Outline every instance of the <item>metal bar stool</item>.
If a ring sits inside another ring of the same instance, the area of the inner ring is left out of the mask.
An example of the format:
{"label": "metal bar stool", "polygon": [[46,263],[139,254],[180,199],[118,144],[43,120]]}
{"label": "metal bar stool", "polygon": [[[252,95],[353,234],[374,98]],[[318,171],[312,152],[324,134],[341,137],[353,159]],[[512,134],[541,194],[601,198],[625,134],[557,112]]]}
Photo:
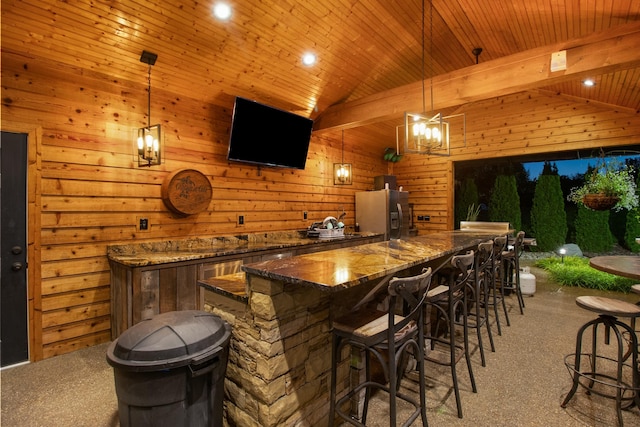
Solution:
{"label": "metal bar stool", "polygon": [[491,280],[492,272],[493,240],[488,241],[478,244],[474,262],[475,266],[474,271],[473,281],[469,281],[468,285],[471,293],[468,317],[473,319],[472,323],[468,323],[469,327],[476,329],[478,344],[481,356],[481,363],[483,367],[487,365],[485,356],[481,329],[483,326],[486,328],[492,352],[496,352],[489,320],[490,314],[489,305],[489,283]]}
{"label": "metal bar stool", "polygon": [[[576,304],[580,307],[599,314],[598,318],[588,322],[579,329],[577,336],[575,353],[565,356],[565,363],[573,379],[572,387],[560,406],[564,408],[573,397],[579,385],[587,389],[587,392],[616,400],[616,408],[619,426],[623,427],[622,408],[634,404],[640,407],[640,385],[638,369],[638,340],[634,330],[629,325],[618,320],[618,316],[633,319],[640,317],[640,307],[624,301],[609,298],[590,296],[581,296],[576,299]],[[599,345],[599,341],[604,340],[604,345],[609,345],[612,335],[616,340],[616,352],[605,353]],[[585,338],[584,333],[591,330],[591,352],[583,352],[582,345]],[[602,334],[598,334],[598,330],[601,325],[605,326]]]}
{"label": "metal bar stool", "polygon": [[525,302],[521,291],[520,280],[520,276],[519,259],[522,253],[524,246],[524,242],[525,232],[520,230],[517,234],[512,247],[503,252],[502,257],[504,265],[504,271],[502,289],[503,287],[503,296],[505,291],[513,291],[517,296],[520,313],[524,315]]}
{"label": "metal bar stool", "polygon": [[[371,392],[376,389],[386,391],[389,396],[389,426],[396,427],[397,397],[413,405],[416,409],[401,426],[410,426],[420,415],[423,426],[427,426],[424,360],[424,305],[431,282],[432,272],[431,268],[426,268],[420,275],[400,278],[395,277],[389,281],[387,289],[389,298],[387,311],[364,307],[333,321],[332,326],[333,338],[332,342],[329,426],[333,426],[337,414],[342,420],[356,426],[365,426]],[[338,365],[341,361],[340,353],[345,346],[362,350],[365,358],[365,381],[350,388],[341,398],[336,400],[336,389]],[[411,355],[415,358],[418,372],[419,390],[419,401],[413,395],[399,392],[403,369],[403,360]],[[342,409],[345,403],[365,389],[364,407],[360,422]],[[385,379],[378,381],[373,378],[371,370],[371,355],[377,359],[383,369]]]}
{"label": "metal bar stool", "polygon": [[503,310],[507,326],[510,326],[510,322],[502,287],[504,272],[502,255],[505,251],[507,246],[507,236],[501,236],[494,238],[493,243],[492,266],[491,264],[492,271],[490,281],[488,281],[489,289],[489,304],[493,307],[495,316],[498,335],[502,335],[500,316],[498,310],[498,306],[501,305]]}
{"label": "metal bar stool", "polygon": [[[438,286],[429,291],[426,302],[427,306],[435,309],[435,323],[431,324],[431,319],[426,319],[430,322],[430,326],[426,333],[426,337],[429,341],[431,350],[425,357],[428,361],[450,367],[457,408],[457,413],[459,418],[463,417],[461,401],[457,377],[456,366],[462,357],[465,357],[473,392],[477,392],[470,356],[468,335],[467,296],[466,287],[469,280],[473,280],[474,274],[473,268],[474,260],[474,252],[470,251],[467,255],[456,255],[451,258],[451,265],[455,268],[446,278],[446,284]],[[462,325],[463,337],[463,344],[458,344],[455,339],[455,333],[456,325]],[[446,329],[443,334],[440,330],[440,323],[442,319]],[[436,343],[445,348],[444,353],[435,348]],[[460,315],[460,321],[455,320]]]}

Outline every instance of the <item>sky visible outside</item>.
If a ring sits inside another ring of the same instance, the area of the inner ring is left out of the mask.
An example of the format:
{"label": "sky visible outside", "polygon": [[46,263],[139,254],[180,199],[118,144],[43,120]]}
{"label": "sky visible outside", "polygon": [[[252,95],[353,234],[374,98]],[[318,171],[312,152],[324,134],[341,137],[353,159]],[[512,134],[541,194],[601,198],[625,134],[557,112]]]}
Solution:
{"label": "sky visible outside", "polygon": [[[556,164],[559,175],[571,177],[577,174],[584,174],[589,166],[594,166],[599,162],[600,158],[590,158],[588,159],[564,160],[554,161],[550,162]],[[536,180],[542,171],[545,162],[530,162],[522,164],[529,174],[529,180]],[[615,156],[614,158],[624,164],[625,159],[640,159],[640,155],[629,155],[625,156]]]}

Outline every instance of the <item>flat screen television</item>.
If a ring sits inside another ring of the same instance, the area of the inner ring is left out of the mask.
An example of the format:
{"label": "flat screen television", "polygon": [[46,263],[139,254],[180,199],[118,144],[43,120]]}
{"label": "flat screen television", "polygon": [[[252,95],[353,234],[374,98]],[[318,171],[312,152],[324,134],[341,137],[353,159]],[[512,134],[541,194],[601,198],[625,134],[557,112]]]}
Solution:
{"label": "flat screen television", "polygon": [[301,169],[305,168],[306,161],[313,124],[313,120],[311,119],[240,97],[236,97],[233,113],[227,160],[268,166]]}

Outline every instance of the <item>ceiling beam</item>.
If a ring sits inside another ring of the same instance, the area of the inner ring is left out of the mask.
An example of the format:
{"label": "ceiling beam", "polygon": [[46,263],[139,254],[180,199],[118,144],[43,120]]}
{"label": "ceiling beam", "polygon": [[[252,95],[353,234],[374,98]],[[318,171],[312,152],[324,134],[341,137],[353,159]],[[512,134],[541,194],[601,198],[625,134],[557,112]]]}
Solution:
{"label": "ceiling beam", "polygon": [[[623,25],[578,39],[526,51],[478,64],[425,80],[424,84],[427,109],[436,111],[490,98],[547,86],[557,83],[631,68],[640,67],[640,22]],[[413,83],[356,100],[334,105],[326,109],[314,122],[314,131],[351,128],[402,117],[405,111],[421,112],[423,108],[422,81]],[[552,53],[566,50],[566,70],[551,72],[550,67]],[[431,108],[431,86],[433,91],[433,108]]]}

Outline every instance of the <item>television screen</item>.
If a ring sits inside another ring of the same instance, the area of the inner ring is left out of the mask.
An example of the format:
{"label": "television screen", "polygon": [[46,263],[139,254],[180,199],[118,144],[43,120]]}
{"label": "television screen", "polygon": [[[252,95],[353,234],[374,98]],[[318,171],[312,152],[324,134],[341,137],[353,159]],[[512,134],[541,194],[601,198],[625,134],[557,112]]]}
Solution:
{"label": "television screen", "polygon": [[311,119],[265,105],[240,97],[236,97],[233,113],[228,155],[228,160],[278,167],[301,169],[305,168],[306,161],[313,123]]}

